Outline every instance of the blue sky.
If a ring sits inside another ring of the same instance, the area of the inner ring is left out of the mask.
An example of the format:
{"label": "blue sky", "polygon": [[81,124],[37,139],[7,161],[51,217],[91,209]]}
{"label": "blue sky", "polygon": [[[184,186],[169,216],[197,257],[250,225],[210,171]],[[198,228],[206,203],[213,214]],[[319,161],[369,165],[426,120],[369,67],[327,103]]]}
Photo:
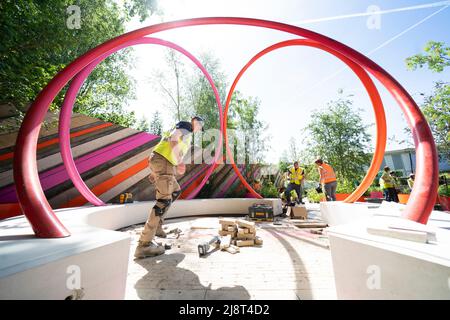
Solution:
{"label": "blue sky", "polygon": [[[131,30],[159,22],[206,16],[234,16],[267,19],[301,26],[323,34],[342,42],[365,54],[394,76],[413,96],[417,103],[421,102],[420,92],[430,93],[434,80],[450,81],[450,72],[437,74],[427,70],[407,71],[404,62],[405,58],[420,52],[428,40],[444,41],[450,46],[450,7],[446,8],[443,4],[450,5],[450,1],[350,1],[322,0],[318,1],[278,0],[257,1],[241,0],[160,0],[160,5],[164,11],[164,17],[154,16],[142,23],[133,20],[127,28]],[[269,124],[268,134],[271,138],[271,148],[267,155],[267,161],[277,161],[283,150],[287,149],[289,137],[297,137],[299,148],[303,148],[301,130],[309,121],[314,110],[324,109],[328,101],[336,99],[338,89],[342,88],[346,94],[353,94],[354,106],[363,109],[362,116],[365,123],[369,124],[375,122],[368,97],[358,79],[334,57],[314,49],[302,47],[289,47],[268,54],[253,65],[239,82],[237,89],[246,95],[258,97],[261,101],[260,118]],[[201,26],[162,32],[154,36],[173,41],[197,56],[202,52],[211,51],[220,59],[230,84],[243,65],[255,54],[264,48],[279,41],[296,38],[289,34],[258,28],[234,26]],[[130,108],[138,114],[150,117],[155,110],[161,111],[167,127],[171,126],[170,115],[164,96],[152,87],[148,80],[149,75],[164,64],[164,49],[154,46],[139,46],[135,48],[136,57],[136,69],[131,73],[137,79],[137,99],[130,102]],[[403,131],[406,125],[399,107],[387,92],[377,83],[385,105],[389,137],[394,136],[400,140],[406,137]],[[380,28],[367,28],[368,16],[345,18],[327,21],[298,23],[305,20],[318,19],[366,12],[370,6],[376,6],[382,11],[428,4],[437,4],[425,8],[382,14],[380,18]],[[394,142],[388,142],[387,150],[407,147]]]}

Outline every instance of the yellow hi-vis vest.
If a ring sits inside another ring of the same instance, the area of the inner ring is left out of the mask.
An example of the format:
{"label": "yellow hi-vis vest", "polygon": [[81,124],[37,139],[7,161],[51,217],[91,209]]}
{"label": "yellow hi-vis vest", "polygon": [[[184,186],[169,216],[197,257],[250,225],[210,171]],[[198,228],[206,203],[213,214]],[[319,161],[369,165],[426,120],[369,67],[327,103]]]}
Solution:
{"label": "yellow hi-vis vest", "polygon": [[176,166],[179,164],[177,160],[176,153],[178,153],[180,159],[183,159],[187,152],[190,148],[192,138],[191,134],[180,137],[178,139],[177,145],[175,149],[171,148],[170,139],[171,136],[169,132],[166,132],[163,136],[161,140],[152,151],[159,154],[168,160],[172,165]]}
{"label": "yellow hi-vis vest", "polygon": [[382,189],[393,188],[394,186],[392,179],[392,178],[389,173],[383,173],[379,180],[380,186]]}
{"label": "yellow hi-vis vest", "polygon": [[300,167],[299,166],[297,170],[293,167],[289,169],[290,175],[290,183],[293,183],[298,185],[301,184],[302,178],[303,180],[303,175],[304,169]]}

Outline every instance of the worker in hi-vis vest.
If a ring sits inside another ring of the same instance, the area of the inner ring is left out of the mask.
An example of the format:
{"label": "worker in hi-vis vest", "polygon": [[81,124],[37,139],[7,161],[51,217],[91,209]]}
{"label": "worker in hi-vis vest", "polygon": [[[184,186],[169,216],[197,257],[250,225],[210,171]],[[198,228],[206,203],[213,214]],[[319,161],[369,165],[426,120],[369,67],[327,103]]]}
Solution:
{"label": "worker in hi-vis vest", "polygon": [[317,159],[314,164],[317,166],[320,178],[320,182],[322,185],[323,192],[325,193],[326,199],[328,201],[336,201],[336,196],[337,182],[336,175],[332,167],[321,159]]}
{"label": "worker in hi-vis vest", "polygon": [[165,233],[162,229],[162,224],[164,216],[171,205],[181,194],[181,189],[175,177],[175,173],[184,174],[186,168],[183,159],[191,147],[192,133],[203,130],[203,119],[197,115],[191,119],[191,122],[184,121],[180,121],[176,126],[171,133],[164,134],[160,142],[155,146],[149,159],[149,165],[151,170],[150,179],[155,184],[156,194],[156,203],[153,208],[141,234],[136,248],[135,255],[136,258],[143,258],[162,254],[166,251],[164,247],[153,242],[154,235],[158,235],[164,237]]}
{"label": "worker in hi-vis vest", "polygon": [[384,166],[383,172],[379,180],[380,187],[382,188],[384,195],[385,200],[390,202],[394,201],[397,202],[395,193],[396,193],[394,181],[390,173],[390,168],[386,166],[385,168]]}
{"label": "worker in hi-vis vest", "polygon": [[304,169],[300,167],[297,161],[295,161],[294,166],[289,168],[288,173],[289,183],[285,192],[285,196],[287,200],[287,203],[290,204],[291,202],[291,190],[295,190],[297,194],[298,197],[296,201],[303,204],[302,199],[302,181],[304,177]]}

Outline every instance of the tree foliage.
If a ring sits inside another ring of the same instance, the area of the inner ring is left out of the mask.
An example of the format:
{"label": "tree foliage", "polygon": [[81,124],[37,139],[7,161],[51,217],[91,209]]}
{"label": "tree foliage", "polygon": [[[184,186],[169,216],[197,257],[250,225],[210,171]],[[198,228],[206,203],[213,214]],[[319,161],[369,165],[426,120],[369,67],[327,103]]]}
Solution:
{"label": "tree foliage", "polygon": [[437,82],[435,84],[434,91],[429,95],[425,96],[424,102],[421,107],[421,109],[427,119],[434,137],[440,156],[450,160],[450,87],[449,83]]}
{"label": "tree foliage", "polygon": [[[200,115],[205,121],[205,129],[220,129],[220,120],[215,96],[210,84],[202,72],[195,66],[191,64],[184,64],[182,58],[178,52],[169,50],[166,56],[166,63],[165,70],[158,70],[151,80],[161,91],[166,97],[172,111],[174,121],[188,120],[194,115]],[[264,162],[264,153],[267,149],[268,138],[264,134],[267,126],[258,119],[260,102],[257,98],[247,97],[236,90],[231,100],[228,118],[228,128],[236,130],[241,137],[248,136],[244,143],[245,162],[248,166],[252,162]],[[211,76],[218,91],[221,102],[224,104],[227,92],[227,77],[221,66],[220,60],[210,52],[200,54],[199,59]]]}
{"label": "tree foliage", "polygon": [[[424,97],[424,101],[420,107],[429,124],[433,134],[440,156],[446,159],[450,159],[450,83],[439,81],[434,83],[434,88],[431,94],[422,94]],[[446,47],[443,42],[429,41],[424,48],[424,52],[413,56],[406,59],[407,68],[410,70],[415,70],[426,65],[432,72],[443,72],[446,67],[450,66],[450,47]],[[409,127],[406,132],[410,132]]]}
{"label": "tree foliage", "polygon": [[[12,0],[0,1],[0,18],[2,29],[0,36],[0,104],[8,104],[14,106],[19,112],[15,116],[18,126],[26,109],[36,96],[55,75],[73,60],[101,43],[125,32],[125,24],[133,15],[148,16],[155,7],[155,2],[142,0],[118,2],[111,0],[80,0],[75,3],[80,8],[81,18],[80,28],[69,28],[66,23],[69,16],[66,10],[75,2],[68,0],[44,0],[40,1]],[[119,52],[108,58],[95,69],[81,88],[75,105],[74,111],[125,126],[133,126],[137,123],[134,113],[126,111],[127,99],[134,97],[133,82],[128,73],[132,66],[129,48]],[[64,93],[64,89],[51,106],[51,110],[56,110],[60,107]]]}
{"label": "tree foliage", "polygon": [[152,119],[149,126],[149,132],[153,134],[161,136],[161,135],[163,131],[163,124],[160,112],[159,111],[155,111],[157,112],[154,112]]}
{"label": "tree foliage", "polygon": [[450,47],[446,47],[444,42],[429,41],[424,48],[424,53],[417,54],[406,59],[406,65],[409,70],[416,70],[417,68],[421,68],[425,65],[434,72],[442,72],[446,67],[450,66]]}
{"label": "tree foliage", "polygon": [[333,166],[339,179],[343,180],[352,181],[361,179],[365,172],[365,168],[370,162],[371,158],[369,144],[371,140],[370,135],[367,130],[368,126],[364,124],[357,110],[353,110],[353,101],[348,97],[340,97],[338,100],[329,102],[325,111],[317,111],[313,113],[311,122],[306,126],[308,151],[312,157],[319,157],[328,162]]}

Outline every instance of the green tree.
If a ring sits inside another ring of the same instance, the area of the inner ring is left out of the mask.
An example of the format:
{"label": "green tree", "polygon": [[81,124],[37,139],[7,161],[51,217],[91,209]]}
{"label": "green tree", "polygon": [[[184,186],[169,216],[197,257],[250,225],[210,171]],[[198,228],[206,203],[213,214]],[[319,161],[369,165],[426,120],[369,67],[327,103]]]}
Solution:
{"label": "green tree", "polygon": [[[450,84],[442,81],[435,82],[433,93],[427,95],[422,93],[424,97],[424,101],[420,107],[425,116],[429,124],[433,134],[440,156],[450,160]],[[425,65],[433,72],[443,72],[446,67],[450,66],[450,47],[446,47],[444,43],[441,42],[429,41],[424,49],[425,53],[415,55],[406,59],[407,69],[414,70]],[[410,132],[409,127],[406,131]]]}
{"label": "green tree", "polygon": [[138,123],[136,127],[137,130],[145,132],[149,132],[150,130],[150,125],[148,121],[145,117],[141,117],[141,118]]}
{"label": "green tree", "polygon": [[[240,91],[235,91],[230,104],[230,114],[229,112],[230,123],[229,128],[235,129],[240,137],[245,139],[240,142],[244,144],[244,160],[246,165],[248,166],[252,164],[260,164],[264,163],[265,153],[267,151],[270,138],[266,134],[269,125],[258,119],[260,103],[259,99],[252,97],[245,97]],[[240,151],[236,150],[235,154]]]}
{"label": "green tree", "polygon": [[153,115],[152,119],[149,126],[149,132],[153,134],[161,136],[162,134],[163,128],[163,124],[160,112],[158,111],[156,111]]}
{"label": "green tree", "polygon": [[450,47],[446,47],[444,42],[429,41],[424,48],[424,53],[420,53],[413,56],[407,58],[406,61],[407,68],[410,70],[416,70],[417,68],[421,68],[425,65],[434,72],[442,72],[446,67],[450,66]]}
{"label": "green tree", "polygon": [[186,100],[186,86],[188,82],[186,78],[186,69],[179,53],[172,49],[167,49],[165,57],[166,66],[167,70],[162,70],[160,69],[156,70],[150,81],[157,85],[156,86],[167,99],[169,103],[169,109],[173,110],[173,117],[176,122],[183,120],[187,113],[185,110],[183,110]]}
{"label": "green tree", "polygon": [[338,100],[329,102],[326,111],[316,111],[312,116],[312,120],[305,129],[309,138],[307,142],[309,152],[311,156],[319,157],[328,162],[333,166],[339,179],[343,180],[352,181],[361,179],[365,172],[365,168],[370,162],[371,155],[369,146],[370,136],[367,130],[368,126],[364,125],[358,111],[353,109],[353,101],[348,97],[341,97]]}
{"label": "green tree", "polygon": [[[205,126],[208,128],[220,128],[220,124],[216,98],[210,84],[202,72],[196,67],[191,77],[187,77],[188,82],[186,86],[187,90],[186,95],[186,103],[187,105],[184,112],[190,114],[190,115],[195,114],[201,115],[205,121]],[[219,59],[210,52],[207,52],[200,55],[199,59],[208,72],[211,76],[218,91],[221,102],[224,102],[226,97],[227,79],[225,73],[221,68]]]}
{"label": "green tree", "polygon": [[[133,15],[141,15],[141,18],[148,16],[155,7],[155,2],[140,0],[119,2],[111,0],[80,0],[75,3],[80,8],[80,28],[69,28],[67,22],[70,15],[66,9],[75,2],[68,0],[46,0],[38,1],[16,0],[5,0],[0,3],[0,18],[2,31],[0,35],[0,104],[12,105],[17,109],[16,120],[16,128],[20,124],[24,113],[36,96],[57,73],[72,61],[89,50],[107,40],[125,32],[125,22],[130,20]],[[113,55],[100,64],[89,77],[81,88],[76,101],[74,111],[126,126],[131,126],[137,123],[134,113],[126,111],[126,102],[133,97],[133,82],[127,72],[131,67],[130,49],[126,49]],[[60,107],[64,94],[64,89],[51,106],[51,110],[56,110]]]}
{"label": "green tree", "polygon": [[294,163],[295,161],[299,161],[300,157],[300,151],[296,141],[294,137],[291,137],[289,140],[289,147],[287,155],[288,157],[289,162]]}

